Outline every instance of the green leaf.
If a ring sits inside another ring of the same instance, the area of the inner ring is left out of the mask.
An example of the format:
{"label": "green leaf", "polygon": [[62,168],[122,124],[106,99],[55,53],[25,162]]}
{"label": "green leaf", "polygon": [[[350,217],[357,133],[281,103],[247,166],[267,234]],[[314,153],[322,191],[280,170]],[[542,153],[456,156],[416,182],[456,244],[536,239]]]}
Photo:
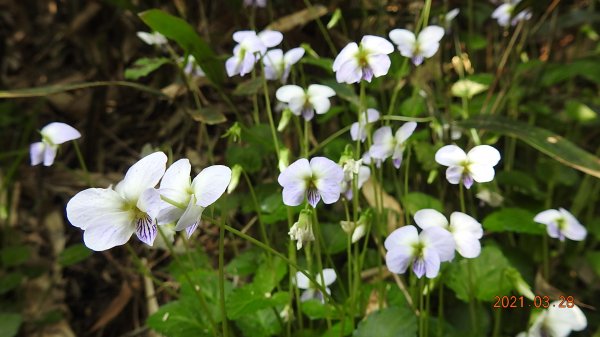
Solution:
{"label": "green leaf", "polygon": [[283,260],[271,258],[269,263],[269,260],[264,261],[259,267],[255,276],[254,275],[253,284],[255,288],[258,292],[267,293],[271,292],[279,283],[287,273],[287,264]]}
{"label": "green leaf", "polygon": [[271,309],[262,309],[240,318],[236,320],[236,325],[242,332],[244,337],[266,337],[280,334],[281,330],[281,325],[276,312]]}
{"label": "green leaf", "polygon": [[302,313],[309,317],[311,319],[336,318],[337,314],[335,307],[328,303],[321,303],[319,300],[313,299],[307,301],[301,302],[301,309]]}
{"label": "green leaf", "polygon": [[174,16],[158,9],[152,9],[139,14],[142,21],[154,30],[175,41],[185,50],[194,56],[195,60],[205,73],[208,79],[214,84],[219,86],[223,82],[224,76],[224,64],[220,61],[207,43],[198,35],[193,27],[182,19]]}
{"label": "green leaf", "polygon": [[1,295],[10,291],[14,289],[19,286],[23,278],[23,274],[19,272],[16,272],[12,273],[4,274],[0,279],[0,295]]}
{"label": "green leaf", "polygon": [[466,302],[469,302],[470,285],[473,286],[472,292],[476,299],[486,302],[490,302],[494,300],[494,296],[508,295],[513,287],[510,280],[507,275],[507,271],[512,268],[506,258],[498,248],[494,246],[488,246],[483,248],[480,256],[474,259],[463,259],[449,265],[448,272],[447,284],[455,293],[458,298]]}
{"label": "green leaf", "polygon": [[248,315],[260,310],[284,304],[290,302],[290,295],[286,292],[278,292],[271,296],[271,294],[262,292],[260,290],[256,285],[253,284],[234,289],[227,298],[226,304],[227,316],[230,319],[235,320],[243,316]]}
{"label": "green leaf", "polygon": [[22,264],[28,260],[30,255],[30,251],[29,247],[25,246],[11,246],[3,248],[0,252],[0,259],[4,267],[8,267],[17,266]]}
{"label": "green leaf", "polygon": [[600,277],[600,251],[596,251],[592,252],[589,252],[585,255],[592,268],[595,272],[598,277]]}
{"label": "green leaf", "polygon": [[239,83],[233,92],[233,95],[242,96],[249,96],[254,95],[259,93],[263,87],[263,82],[264,80],[262,76],[258,76],[258,77]]}
{"label": "green leaf", "polygon": [[223,123],[227,121],[227,119],[223,112],[224,108],[220,105],[210,105],[212,106],[203,107],[199,109],[189,110],[187,111],[194,120],[205,124],[212,125]]}
{"label": "green leaf", "polygon": [[418,192],[412,192],[403,196],[402,201],[404,208],[410,213],[408,214],[414,215],[418,210],[426,208],[431,208],[439,211],[443,213],[443,208],[442,204],[438,199],[426,194]]}
{"label": "green leaf", "polygon": [[125,79],[136,80],[149,74],[153,72],[159,68],[164,64],[169,63],[169,59],[165,58],[142,58],[135,61],[133,65],[125,70]]}
{"label": "green leaf", "polygon": [[547,130],[526,124],[522,122],[494,116],[484,116],[475,118],[456,123],[461,127],[466,128],[483,129],[509,136],[517,137],[542,152],[556,160],[566,165],[593,176],[600,178],[600,158],[589,153],[567,140],[556,134]]}
{"label": "green leaf", "polygon": [[84,260],[92,254],[92,251],[82,244],[78,243],[70,246],[60,253],[58,260],[59,264],[64,267],[76,264]]}
{"label": "green leaf", "polygon": [[505,187],[509,186],[513,188],[517,191],[531,196],[537,199],[541,199],[545,197],[545,195],[540,189],[536,180],[530,175],[524,172],[519,171],[515,170],[509,171],[501,171],[496,174],[496,180],[499,186]]}
{"label": "green leaf", "polygon": [[342,229],[340,224],[321,224],[321,229],[324,241],[325,251],[330,254],[335,254],[341,252],[345,250],[347,245],[348,235]]}
{"label": "green leaf", "polygon": [[371,337],[375,336],[380,337],[409,337],[416,336],[417,332],[417,320],[415,314],[409,308],[390,307],[371,314],[365,318],[358,326],[352,337]]}
{"label": "green leaf", "polygon": [[22,318],[20,314],[16,313],[0,313],[0,336],[7,337],[11,337],[16,336],[19,330],[20,326],[22,322]]}
{"label": "green leaf", "polygon": [[316,58],[309,56],[301,59],[300,63],[305,64],[314,65],[321,68],[329,73],[333,73],[332,68],[333,64],[333,60],[329,58]]}
{"label": "green leaf", "polygon": [[256,271],[259,265],[260,251],[253,249],[248,249],[231,260],[225,267],[225,273],[243,277],[248,276]]}
{"label": "green leaf", "polygon": [[171,302],[159,308],[159,310],[148,318],[146,322],[147,326],[161,334],[171,337],[178,337],[197,336],[201,337],[208,336],[212,336],[209,324],[200,319],[205,316],[197,314],[203,310],[195,303],[199,302],[193,297],[194,301],[189,299],[176,301]]}
{"label": "green leaf", "polygon": [[337,96],[355,105],[356,106],[360,106],[359,98],[356,94],[353,89],[350,85],[338,83],[334,80],[323,80],[323,84],[331,88],[335,91]]}
{"label": "green leaf", "polygon": [[[352,324],[347,320],[345,323],[338,323],[334,324],[331,328],[321,335],[321,337],[337,337],[350,335],[353,332],[354,328]],[[342,331],[343,328],[343,333]]]}
{"label": "green leaf", "polygon": [[505,208],[492,213],[485,218],[483,222],[483,226],[486,230],[494,232],[511,232],[544,235],[545,233],[545,229],[543,225],[533,221],[535,214],[527,210],[519,208]]}

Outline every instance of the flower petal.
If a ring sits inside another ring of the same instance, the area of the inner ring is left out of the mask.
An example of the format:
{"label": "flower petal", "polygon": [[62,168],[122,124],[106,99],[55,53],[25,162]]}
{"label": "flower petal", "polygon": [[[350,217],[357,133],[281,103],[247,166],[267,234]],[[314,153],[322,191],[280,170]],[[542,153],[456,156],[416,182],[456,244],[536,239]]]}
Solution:
{"label": "flower petal", "polygon": [[213,165],[202,170],[194,179],[192,183],[192,188],[194,192],[196,200],[196,204],[203,207],[207,207],[215,202],[225,191],[231,180],[231,170],[229,167],[222,165]]}
{"label": "flower petal", "polygon": [[186,209],[177,223],[175,229],[176,231],[180,231],[188,228],[192,226],[196,226],[199,224],[203,211],[205,208],[196,204],[194,196],[192,197]]}
{"label": "flower petal", "polygon": [[444,35],[444,28],[437,26],[433,25],[425,28],[418,34],[417,41],[419,46],[420,54],[425,57],[428,58],[432,56],[436,53],[439,48],[439,42]]}
{"label": "flower petal", "polygon": [[313,157],[310,162],[310,167],[312,171],[312,175],[315,184],[325,204],[330,204],[336,202],[339,198],[341,192],[340,189],[340,185],[344,177],[343,169],[338,164],[327,158],[323,157]]}
{"label": "flower petal", "polygon": [[283,187],[294,185],[303,185],[305,189],[306,180],[312,178],[312,172],[311,167],[309,162],[306,158],[302,158],[297,160],[286,168],[278,177],[278,183]]}
{"label": "flower petal", "polygon": [[393,273],[400,274],[405,273],[413,258],[412,253],[412,248],[408,246],[397,246],[389,250],[386,254],[386,265],[389,271]]}
{"label": "flower petal", "polygon": [[136,228],[135,232],[139,240],[148,245],[152,246],[158,234],[158,230],[157,226],[156,219],[152,219],[149,215],[147,215],[136,219]]}
{"label": "flower petal", "polygon": [[362,113],[365,115],[366,115],[366,123],[373,123],[380,119],[380,114],[378,110],[370,108],[371,109],[367,109],[366,114]]}
{"label": "flower petal", "polygon": [[441,262],[452,260],[454,256],[455,245],[454,240],[450,232],[445,229],[437,227],[431,227],[426,229],[425,229],[420,233],[419,238],[422,243],[423,241],[426,249],[433,249],[439,256]]}
{"label": "flower petal", "polygon": [[337,82],[342,83],[346,83],[350,84],[359,82],[362,79],[363,75],[362,69],[359,65],[355,59],[351,59],[346,62],[342,64],[340,68],[336,73],[336,78]]}
{"label": "flower petal", "polygon": [[289,49],[291,50],[287,51],[283,57],[284,62],[288,65],[292,65],[296,63],[304,56],[305,52],[304,48],[298,47],[297,48]]}
{"label": "flower petal", "polygon": [[43,165],[46,166],[51,166],[54,162],[57,152],[57,146],[53,145],[48,145],[46,146],[45,146],[43,155],[44,155]]}
{"label": "flower petal", "polygon": [[266,47],[270,48],[275,46],[281,43],[283,36],[281,32],[277,31],[270,30],[266,30],[259,33],[258,37]]}
{"label": "flower petal", "polygon": [[495,166],[499,162],[501,158],[500,154],[497,149],[491,146],[487,145],[479,145],[471,149],[467,154],[468,159],[470,163],[483,164],[491,166]]}
{"label": "flower petal", "polygon": [[42,142],[35,142],[37,143],[32,143],[30,146],[30,152],[31,166],[39,165],[43,160],[44,155],[44,151],[46,146],[47,145]]}
{"label": "flower petal", "polygon": [[309,289],[310,287],[310,283],[311,283],[308,277],[301,272],[297,270],[296,274],[295,283],[298,288],[303,289]]}
{"label": "flower petal", "polygon": [[152,188],[156,186],[165,172],[166,167],[167,157],[163,152],[155,152],[143,158],[129,168],[123,180],[117,185],[115,189],[128,200],[137,201],[142,192],[148,188]]}
{"label": "flower petal", "polygon": [[425,249],[423,252],[423,258],[425,266],[425,276],[428,278],[434,278],[438,275],[440,267],[441,259],[437,252],[431,249]]}
{"label": "flower petal", "polygon": [[303,89],[300,87],[296,85],[285,85],[281,87],[276,91],[276,98],[280,101],[288,103],[293,99],[295,98],[304,97],[305,93]]}
{"label": "flower petal", "polygon": [[72,225],[85,230],[89,227],[97,225],[124,223],[123,222],[131,223],[127,219],[129,216],[129,211],[123,211],[124,201],[118,193],[111,189],[93,188],[89,188],[78,193],[69,200],[66,207],[67,218]]}
{"label": "flower petal", "polygon": [[316,84],[312,84],[308,87],[307,92],[308,96],[313,97],[317,96],[326,97],[332,97],[336,95],[336,92],[331,88],[327,86],[323,85]]}
{"label": "flower petal", "polygon": [[549,209],[539,213],[535,216],[533,220],[536,222],[541,223],[547,225],[554,223],[559,219],[561,218],[562,214],[557,210],[553,209]]}
{"label": "flower petal", "polygon": [[80,138],[81,134],[76,129],[69,125],[64,123],[54,122],[47,125],[41,130],[41,134],[54,144],[56,145],[64,143],[64,142]]}
{"label": "flower petal", "polygon": [[380,54],[377,54],[368,56],[367,61],[372,72],[374,77],[379,77],[387,74],[391,65],[391,61],[388,55]]}
{"label": "flower petal", "polygon": [[454,184],[458,184],[461,180],[462,174],[463,176],[464,168],[461,166],[450,166],[446,171],[446,177],[449,183]]}
{"label": "flower petal", "polygon": [[560,301],[555,301],[550,304],[547,316],[545,319],[545,325],[550,331],[550,336],[568,336],[572,330],[575,331],[583,331],[587,326],[587,320],[585,315],[579,307],[575,305],[571,308],[560,308]]}
{"label": "flower petal", "polygon": [[239,43],[242,43],[245,39],[255,37],[257,32],[249,30],[245,30],[243,31],[238,31],[234,33],[233,34],[233,40]]}
{"label": "flower petal", "polygon": [[334,270],[330,268],[326,268],[321,271],[323,272],[316,275],[316,279],[318,283],[325,287],[326,287],[332,284],[337,278],[337,276]]}
{"label": "flower petal", "polygon": [[180,159],[171,165],[166,171],[161,181],[160,185],[160,189],[171,189],[179,191],[185,191],[191,186],[190,179],[191,165],[188,159]]}
{"label": "flower petal", "polygon": [[284,58],[283,51],[280,49],[273,49],[268,51],[267,51],[265,55],[262,60],[265,66],[276,67],[278,67],[283,60]]}
{"label": "flower petal", "polygon": [[446,166],[460,166],[467,159],[467,155],[462,149],[455,145],[446,145],[441,148],[436,152],[435,157],[435,161],[440,164]]}
{"label": "flower petal", "polygon": [[[348,61],[354,58],[356,54],[357,54],[359,49],[357,44],[355,42],[351,42],[342,49],[335,59],[332,67],[334,72],[338,72],[342,66],[344,64]],[[338,81],[339,83],[339,78]]]}
{"label": "flower petal", "polygon": [[408,122],[404,124],[395,132],[395,137],[398,143],[404,143],[413,133],[417,126],[417,122]]}
{"label": "flower petal", "polygon": [[86,229],[83,236],[85,245],[89,248],[95,251],[103,251],[124,244],[128,241],[135,230],[135,226],[131,222],[128,217],[124,217],[113,223],[114,219],[104,219],[107,221],[103,223],[96,223]]}
{"label": "flower petal", "polygon": [[486,164],[469,164],[469,172],[472,178],[476,181],[480,183],[489,182],[493,180],[495,173],[493,166]]}
{"label": "flower petal", "polygon": [[[364,128],[361,129],[358,122],[354,122],[351,126],[350,130],[351,138],[353,141],[357,141],[360,137],[361,141],[363,141],[363,139],[366,138],[366,134],[364,134],[364,138],[363,137],[363,132],[359,132],[364,130]],[[32,164],[33,162],[33,154],[32,156]],[[33,164],[31,165],[36,165],[34,164]]]}
{"label": "flower petal", "polygon": [[419,242],[419,236],[416,227],[411,225],[408,225],[395,230],[388,236],[384,242],[384,247],[388,250],[396,249],[398,247],[408,247],[415,243]]}
{"label": "flower petal", "polygon": [[396,45],[402,56],[408,57],[412,57],[413,55],[416,43],[416,38],[413,32],[405,29],[395,29],[389,32],[389,36],[392,41]]}
{"label": "flower petal", "polygon": [[438,227],[446,229],[448,228],[448,221],[444,215],[438,211],[434,209],[424,209],[417,211],[414,215],[414,220],[417,225],[422,229],[426,229],[432,227]]}
{"label": "flower petal", "polygon": [[479,239],[475,236],[467,232],[453,232],[454,242],[455,240],[456,249],[460,255],[466,258],[474,258],[480,255],[481,249],[481,245]]}
{"label": "flower petal", "polygon": [[148,188],[141,194],[137,202],[136,206],[139,210],[148,214],[153,221],[158,217],[158,215],[162,206],[162,202],[159,191],[153,188]]}
{"label": "flower petal", "polygon": [[372,54],[389,54],[394,51],[394,47],[389,41],[384,38],[377,36],[369,35],[365,35],[361,40],[360,44],[362,48]]}
{"label": "flower petal", "polygon": [[318,97],[311,97],[310,96],[309,101],[312,105],[314,109],[317,114],[324,114],[329,111],[331,104],[329,99],[325,97],[321,96],[316,96]]}
{"label": "flower petal", "polygon": [[472,217],[464,213],[458,212],[453,212],[450,217],[450,226],[453,233],[468,233],[474,236],[478,239],[483,236],[483,232],[482,225],[476,220]]}
{"label": "flower petal", "polygon": [[587,231],[585,227],[569,212],[563,208],[559,208],[559,211],[565,219],[567,223],[563,231],[564,235],[571,240],[580,241],[584,240],[587,235]]}

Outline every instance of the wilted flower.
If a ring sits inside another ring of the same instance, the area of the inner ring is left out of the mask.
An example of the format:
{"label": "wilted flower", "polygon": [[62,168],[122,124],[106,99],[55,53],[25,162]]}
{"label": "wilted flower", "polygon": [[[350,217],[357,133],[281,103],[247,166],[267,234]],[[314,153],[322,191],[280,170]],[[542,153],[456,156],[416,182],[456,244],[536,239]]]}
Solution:
{"label": "wilted flower", "polygon": [[437,26],[427,26],[417,36],[411,31],[404,29],[394,29],[389,34],[390,39],[395,43],[402,56],[409,57],[415,66],[421,65],[425,58],[430,58],[436,53],[439,48],[439,43],[444,34],[444,28]]}
{"label": "wilted flower", "polygon": [[290,50],[285,53],[280,49],[269,50],[263,58],[264,70],[265,79],[272,80],[279,79],[282,83],[286,83],[292,66],[298,62],[301,59],[305,52],[303,48],[298,47]]}
{"label": "wilted flower", "polygon": [[41,129],[42,141],[34,143],[30,145],[30,153],[31,165],[34,166],[43,162],[44,166],[51,166],[55,159],[59,145],[71,140],[79,139],[82,135],[74,128],[64,123],[57,122],[53,122]]}
{"label": "wilted flower", "polygon": [[312,211],[307,209],[301,211],[299,217],[298,221],[293,224],[288,233],[291,239],[296,241],[297,250],[299,250],[307,243],[315,240],[314,234],[312,228]]}
{"label": "wilted flower", "polygon": [[462,79],[453,84],[451,88],[451,92],[454,96],[466,98],[470,99],[474,96],[487,90],[488,86],[468,79]]}
{"label": "wilted flower", "polygon": [[136,33],[138,37],[139,38],[144,42],[149,45],[155,45],[159,46],[167,44],[167,40],[165,36],[158,32],[156,32],[150,33],[141,31]]}
{"label": "wilted flower", "polygon": [[376,159],[383,161],[391,156],[395,167],[400,168],[402,161],[402,156],[406,145],[406,141],[412,134],[416,128],[417,124],[414,122],[409,122],[404,124],[396,131],[395,135],[392,135],[392,129],[388,126],[382,127],[375,131],[373,138],[373,144],[369,150],[370,157]]}
{"label": "wilted flower", "polygon": [[377,36],[367,35],[362,38],[359,46],[354,42],[350,43],[340,51],[333,64],[333,70],[336,74],[337,81],[341,83],[357,83],[361,80],[371,81],[373,77],[379,77],[385,75],[388,71],[391,64],[391,61],[388,55],[394,51],[393,45],[385,39]]}
{"label": "wilted flower", "polygon": [[244,0],[244,6],[248,7],[252,6],[255,7],[259,7],[263,8],[267,6],[266,5],[267,0]]}
{"label": "wilted flower", "polygon": [[280,32],[274,31],[261,31],[258,35],[253,31],[238,31],[233,34],[234,41],[238,42],[233,51],[233,56],[228,59],[225,64],[227,73],[229,77],[237,75],[243,76],[252,71],[256,62],[260,56],[264,55],[268,48],[278,45],[282,41],[283,36]]}
{"label": "wilted flower", "polygon": [[500,153],[493,147],[486,145],[482,145],[476,146],[466,153],[456,145],[446,145],[438,150],[435,155],[436,162],[442,165],[447,166],[446,175],[447,180],[452,184],[458,184],[462,181],[465,187],[469,189],[472,185],[474,181],[481,183],[492,181],[495,175],[494,166],[500,161]]}
{"label": "wilted flower", "polygon": [[311,84],[306,91],[300,87],[295,85],[287,85],[283,86],[276,91],[276,96],[278,100],[283,102],[288,103],[288,107],[294,115],[301,116],[306,120],[309,121],[314,117],[314,113],[323,114],[329,110],[331,104],[329,98],[335,95],[335,91],[329,87],[323,85]]}
{"label": "wilted flower", "polygon": [[491,206],[493,207],[497,207],[501,206],[504,201],[504,199],[502,195],[489,189],[479,189],[479,191],[476,195],[476,196],[480,201],[481,199],[480,205],[483,206],[485,202],[486,203]]}
{"label": "wilted flower", "polygon": [[458,8],[454,8],[446,13],[444,17],[444,23],[446,27],[449,27],[452,20],[453,20],[457,17],[460,12],[460,9]]}
{"label": "wilted flower", "polygon": [[434,227],[443,228],[451,233],[454,239],[456,251],[462,256],[466,258],[474,258],[480,255],[481,247],[479,240],[483,235],[482,225],[473,218],[466,214],[459,212],[453,212],[450,217],[450,224],[443,214],[434,209],[423,209],[416,212],[414,216],[415,223],[422,229]]}
{"label": "wilted flower", "polygon": [[[313,299],[317,299],[323,303],[325,303],[325,298],[321,291],[316,285],[312,284],[308,277],[300,272],[296,272],[296,286],[301,289],[305,289],[301,296],[300,300],[303,302]],[[326,291],[329,295],[331,292],[328,286],[332,284],[337,278],[336,274],[334,270],[330,268],[325,268],[322,272],[315,275],[315,278],[319,285],[325,288]]]}
{"label": "wilted flower", "polygon": [[583,241],[587,235],[587,231],[583,225],[569,212],[562,208],[557,209],[559,210],[551,209],[539,213],[534,217],[534,221],[546,225],[548,235],[553,238],[557,238],[561,241],[563,241],[567,238],[576,241]]}
{"label": "wilted flower", "polygon": [[367,125],[378,121],[380,117],[380,113],[375,109],[367,109],[367,111],[361,113],[359,116],[358,122],[354,122],[351,126],[350,131],[351,137],[353,141],[357,141],[359,138],[363,143],[367,137]]}
{"label": "wilted flower", "polygon": [[344,175],[342,168],[330,159],[323,157],[314,157],[309,161],[304,158],[299,159],[286,168],[278,177],[278,182],[283,188],[283,201],[285,205],[292,206],[300,205],[306,197],[309,203],[314,208],[322,197],[324,204],[330,204],[335,202],[339,199],[340,193],[340,185]]}
{"label": "wilted flower", "polygon": [[351,243],[355,243],[359,240],[365,235],[367,227],[368,219],[370,215],[367,211],[360,216],[357,222],[349,221],[340,221],[340,224],[344,232],[351,236]]}
{"label": "wilted flower", "polygon": [[447,230],[437,227],[426,228],[419,235],[415,226],[409,225],[397,229],[391,233],[385,241],[384,245],[387,251],[386,258],[386,264],[389,270],[394,273],[401,274],[405,272],[411,263],[416,276],[420,278],[424,275],[428,278],[435,278],[438,274],[441,262],[452,260],[454,256],[455,245],[452,236]]}
{"label": "wilted flower", "polygon": [[117,184],[115,188],[90,188],[76,194],[68,203],[66,208],[67,216],[71,224],[84,230],[84,241],[86,246],[92,250],[101,251],[126,243],[134,232],[141,241],[151,246],[157,236],[157,219],[161,203],[160,194],[154,187],[158,184],[165,171],[167,156],[162,152],[156,152],[143,158],[130,167],[122,181]]}
{"label": "wilted flower", "polygon": [[215,202],[225,191],[231,180],[231,168],[221,165],[216,165],[210,166],[204,169],[190,182],[191,165],[188,159],[180,159],[171,165],[166,171],[160,185],[160,194],[165,201],[163,202],[158,219],[159,224],[175,222],[176,224],[175,230],[180,231],[185,229],[188,237],[192,234],[199,224],[202,213],[204,209]]}
{"label": "wilted flower", "polygon": [[517,335],[517,337],[566,337],[570,335],[572,331],[583,331],[587,326],[587,320],[585,315],[579,307],[573,304],[573,307],[568,307],[560,301],[555,301],[550,304],[547,310],[542,311],[536,318],[533,324],[527,332],[522,332]]}
{"label": "wilted flower", "polygon": [[508,27],[510,23],[510,25],[515,26],[518,22],[531,19],[532,13],[528,10],[523,10],[513,17],[514,11],[516,7],[522,0],[510,0],[496,8],[492,14],[492,18],[497,20],[499,25],[503,27]]}

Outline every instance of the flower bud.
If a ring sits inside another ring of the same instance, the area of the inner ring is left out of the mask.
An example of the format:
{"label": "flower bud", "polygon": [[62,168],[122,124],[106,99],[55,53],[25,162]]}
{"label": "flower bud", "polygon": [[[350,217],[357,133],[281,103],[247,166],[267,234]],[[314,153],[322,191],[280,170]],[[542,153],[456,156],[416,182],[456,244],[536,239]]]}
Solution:
{"label": "flower bud", "polygon": [[227,193],[229,194],[233,191],[234,191],[237,186],[239,183],[240,177],[243,169],[242,168],[239,164],[235,164],[232,169],[231,178],[230,182],[227,188]]}
{"label": "flower bud", "polygon": [[281,173],[282,172],[289,166],[289,156],[290,152],[287,148],[283,148],[279,150],[278,158],[279,156],[278,167]]}
{"label": "flower bud", "polygon": [[310,241],[314,241],[315,239],[312,229],[312,211],[309,209],[305,209],[300,212],[299,218],[297,222],[291,227],[288,233],[291,239],[297,241],[296,245],[298,250],[300,250],[304,244]]}
{"label": "flower bud", "polygon": [[506,272],[508,278],[512,284],[515,290],[520,294],[533,301],[535,296],[530,287],[523,279],[521,275],[517,270],[513,268],[509,268]]}
{"label": "flower bud", "polygon": [[288,124],[290,120],[292,115],[292,111],[288,108],[285,108],[282,113],[281,118],[278,125],[277,130],[278,132],[282,132],[286,127]]}
{"label": "flower bud", "polygon": [[238,122],[235,122],[225,133],[222,137],[223,138],[228,138],[235,143],[241,140],[241,131],[242,133],[241,127]]}

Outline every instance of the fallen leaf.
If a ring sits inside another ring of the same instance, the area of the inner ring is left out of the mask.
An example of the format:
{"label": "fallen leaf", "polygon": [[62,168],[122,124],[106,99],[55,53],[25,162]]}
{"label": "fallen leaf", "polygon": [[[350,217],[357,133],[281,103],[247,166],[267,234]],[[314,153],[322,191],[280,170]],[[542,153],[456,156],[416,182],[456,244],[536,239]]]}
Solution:
{"label": "fallen leaf", "polygon": [[325,15],[329,12],[326,7],[321,5],[314,5],[314,6],[307,8],[283,17],[277,20],[265,28],[268,30],[274,30],[282,32],[286,32],[291,30],[298,26],[304,25],[308,22],[319,18]]}

